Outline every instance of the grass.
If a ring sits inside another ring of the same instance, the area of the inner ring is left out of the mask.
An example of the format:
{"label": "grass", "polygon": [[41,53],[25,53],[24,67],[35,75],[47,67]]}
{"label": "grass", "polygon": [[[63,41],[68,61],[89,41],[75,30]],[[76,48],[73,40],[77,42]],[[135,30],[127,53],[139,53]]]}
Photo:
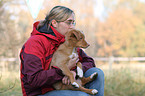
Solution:
{"label": "grass", "polygon": [[138,73],[130,72],[132,71],[127,69],[124,69],[120,70],[115,70],[107,75],[105,79],[105,96],[145,96],[145,81],[142,80],[145,80],[145,78],[140,79],[142,78],[139,75],[138,77]]}
{"label": "grass", "polygon": [[[105,96],[145,96],[145,65],[143,64],[113,64],[111,70],[108,70],[109,69],[108,65],[102,66],[101,67],[102,71],[103,70],[105,74]],[[107,68],[108,66],[108,69]]]}
{"label": "grass", "polygon": [[[109,70],[109,68],[108,64],[99,64],[101,65],[96,65],[104,71],[105,75],[105,96],[145,96],[145,64],[113,64],[111,70]],[[20,83],[19,71],[15,71],[11,72],[7,71],[8,72],[0,72],[0,96],[22,96],[21,88]]]}
{"label": "grass", "polygon": [[0,96],[22,96],[21,88],[20,84],[19,73],[20,72],[16,71],[11,72],[7,71],[8,72],[0,72]]}

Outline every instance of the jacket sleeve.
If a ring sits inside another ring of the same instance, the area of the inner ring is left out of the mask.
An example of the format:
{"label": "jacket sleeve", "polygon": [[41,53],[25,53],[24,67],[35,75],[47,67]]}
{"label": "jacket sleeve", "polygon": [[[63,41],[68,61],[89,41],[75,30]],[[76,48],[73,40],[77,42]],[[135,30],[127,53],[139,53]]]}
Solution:
{"label": "jacket sleeve", "polygon": [[62,79],[63,77],[62,71],[61,70],[57,68],[58,69],[43,70],[42,66],[45,61],[45,49],[42,43],[36,40],[30,40],[25,44],[24,48],[25,47],[23,52],[21,54],[23,58],[23,62],[22,60],[23,66],[21,70],[23,71],[21,71],[24,77],[23,80],[33,87],[34,87],[38,88],[36,87],[51,86],[56,82]]}
{"label": "jacket sleeve", "polygon": [[79,49],[79,57],[80,61],[82,64],[82,66],[84,73],[89,69],[93,67],[97,67],[95,65],[95,63],[92,57],[88,56],[82,49]]}

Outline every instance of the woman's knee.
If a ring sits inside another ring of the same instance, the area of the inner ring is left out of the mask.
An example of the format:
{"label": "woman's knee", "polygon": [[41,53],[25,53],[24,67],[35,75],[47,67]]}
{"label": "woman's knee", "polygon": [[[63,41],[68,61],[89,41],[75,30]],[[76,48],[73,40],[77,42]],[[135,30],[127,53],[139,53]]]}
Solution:
{"label": "woman's knee", "polygon": [[104,77],[104,72],[99,68],[94,67],[89,69],[85,72],[85,77],[87,77],[94,73],[95,72],[97,72],[99,77]]}
{"label": "woman's knee", "polygon": [[103,70],[102,70],[99,68],[95,68],[97,73],[99,73],[97,74],[104,77],[104,73]]}

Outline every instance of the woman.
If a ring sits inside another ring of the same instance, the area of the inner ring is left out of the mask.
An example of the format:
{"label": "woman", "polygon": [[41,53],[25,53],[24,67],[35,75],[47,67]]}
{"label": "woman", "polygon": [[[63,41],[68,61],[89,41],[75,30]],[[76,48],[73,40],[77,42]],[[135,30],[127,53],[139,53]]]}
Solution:
{"label": "woman", "polygon": [[[57,50],[58,46],[64,42],[65,41],[64,36],[68,31],[75,27],[75,23],[74,12],[70,9],[66,7],[62,6],[55,6],[49,13],[43,21],[34,23],[33,30],[31,34],[31,37],[27,40],[22,49],[20,54],[21,64],[21,84],[23,96],[70,96],[68,95],[75,96],[87,96],[89,95],[85,93],[80,91],[65,90],[61,90],[57,91],[51,86],[55,83],[61,80],[63,84],[70,84],[68,77],[63,75],[62,71],[58,68],[49,69],[49,65],[51,61],[53,53]],[[93,73],[98,71],[98,75],[97,79],[90,83],[85,85],[88,88],[94,89],[94,88],[98,90],[100,92],[95,96],[103,96],[104,94],[104,75],[101,69],[96,68],[94,62],[92,58],[86,55],[82,49],[80,49],[79,52],[79,57],[74,58],[69,61],[68,66],[70,69],[74,67],[75,67],[76,62],[81,59],[81,62],[83,66],[83,70],[85,74],[84,74],[86,77],[91,75]],[[75,77],[76,73],[75,70],[70,72],[74,73],[73,74]]]}

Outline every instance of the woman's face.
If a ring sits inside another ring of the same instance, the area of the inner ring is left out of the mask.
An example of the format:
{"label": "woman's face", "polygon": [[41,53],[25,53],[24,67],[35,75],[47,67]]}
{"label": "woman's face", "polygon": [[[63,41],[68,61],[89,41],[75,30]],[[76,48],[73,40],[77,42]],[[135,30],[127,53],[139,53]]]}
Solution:
{"label": "woman's face", "polygon": [[61,22],[57,22],[56,26],[55,27],[56,30],[63,35],[64,35],[73,28],[75,28],[75,21],[74,14],[73,14],[65,21]]}

